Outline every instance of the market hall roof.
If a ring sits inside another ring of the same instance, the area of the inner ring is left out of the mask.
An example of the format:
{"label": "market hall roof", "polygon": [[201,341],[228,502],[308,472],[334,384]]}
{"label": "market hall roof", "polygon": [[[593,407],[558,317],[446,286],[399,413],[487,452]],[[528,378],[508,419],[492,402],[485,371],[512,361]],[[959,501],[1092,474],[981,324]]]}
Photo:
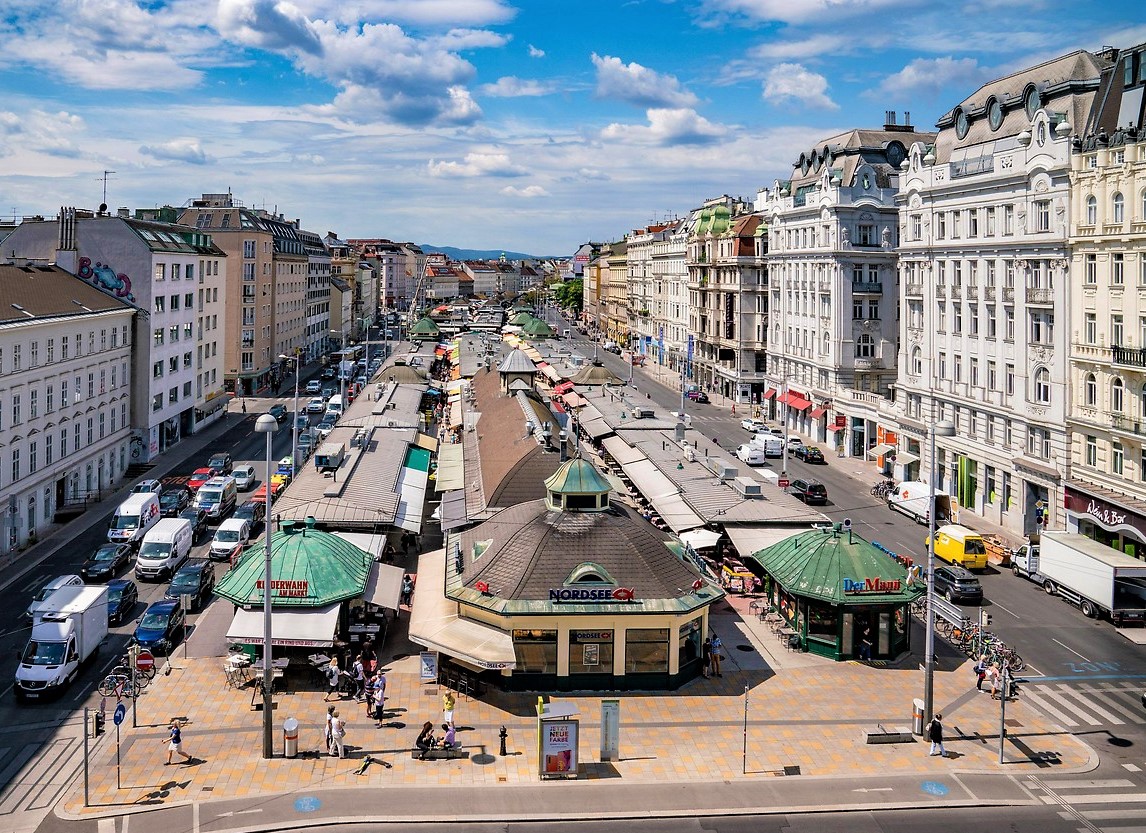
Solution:
{"label": "market hall roof", "polygon": [[[366,587],[373,559],[371,554],[335,535],[290,521],[283,521],[281,530],[271,535],[272,605],[286,607],[320,607],[361,596]],[[242,607],[262,606],[263,602],[263,581],[265,574],[264,547],[257,545],[250,548],[237,564],[220,580],[215,589],[216,595]]]}
{"label": "market hall roof", "polygon": [[515,349],[508,354],[498,367],[499,373],[520,373],[537,374],[537,368],[534,362],[520,349]]}
{"label": "market hall roof", "polygon": [[440,335],[440,328],[430,317],[426,316],[415,323],[410,329],[409,334],[412,337],[419,337],[423,340],[431,337],[436,338]]}
{"label": "market hall roof", "polygon": [[583,366],[568,379],[576,385],[583,386],[596,386],[621,384],[621,379],[600,363],[590,363]]}
{"label": "market hall roof", "polygon": [[755,553],[742,555],[758,563],[783,589],[798,595],[831,603],[847,605],[900,604],[912,601],[925,591],[926,585],[921,581],[914,586],[908,584],[906,567],[874,545],[837,525],[794,535]]}

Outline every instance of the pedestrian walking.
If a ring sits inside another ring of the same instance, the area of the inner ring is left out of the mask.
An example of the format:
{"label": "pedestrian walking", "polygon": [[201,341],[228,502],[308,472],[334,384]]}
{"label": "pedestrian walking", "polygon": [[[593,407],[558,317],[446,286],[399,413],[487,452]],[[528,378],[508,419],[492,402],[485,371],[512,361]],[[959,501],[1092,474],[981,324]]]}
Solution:
{"label": "pedestrian walking", "polygon": [[192,756],[186,753],[182,750],[181,723],[176,719],[171,722],[168,738],[164,742],[168,743],[168,752],[166,765],[172,764],[172,756],[176,754],[180,755],[189,763],[193,760]]}
{"label": "pedestrian walking", "polygon": [[722,654],[722,642],[719,635],[714,634],[711,643],[711,673],[718,677],[722,676],[721,668]]}
{"label": "pedestrian walking", "polygon": [[364,698],[365,684],[365,671],[361,654],[356,657],[352,667],[352,674],[355,685],[355,699],[361,702]]}
{"label": "pedestrian walking", "polygon": [[345,721],[341,719],[338,709],[334,709],[331,713],[330,727],[331,737],[331,756],[338,758],[345,757],[344,741],[346,729]]}
{"label": "pedestrian walking", "polygon": [[942,717],[942,713],[936,713],[927,727],[927,736],[930,742],[930,746],[929,757],[938,754],[942,757],[947,757],[943,742],[943,729],[941,721]]}
{"label": "pedestrian walking", "polygon": [[1000,670],[997,664],[992,663],[987,669],[986,674],[987,678],[990,683],[992,699],[998,699],[998,695],[1000,682]]}
{"label": "pedestrian walking", "polygon": [[364,687],[364,695],[363,700],[365,707],[365,712],[367,717],[371,717],[374,712],[374,704],[376,691],[375,686],[375,675],[371,674],[367,674],[365,678]]}
{"label": "pedestrian walking", "polygon": [[326,750],[328,754],[331,752],[332,744],[332,737],[331,726],[332,716],[335,710],[335,705],[328,705],[324,723],[324,735]]}
{"label": "pedestrian walking", "polygon": [[329,702],[332,694],[337,701],[340,697],[338,690],[340,679],[340,671],[337,657],[332,657],[326,671],[328,690],[324,698],[324,702]]}
{"label": "pedestrian walking", "polygon": [[411,575],[407,573],[402,579],[400,605],[410,606],[412,599],[412,595],[414,591],[414,583]]}
{"label": "pedestrian walking", "polygon": [[859,649],[860,660],[866,662],[871,661],[873,643],[871,637],[871,632],[870,627],[865,626],[862,633]]}
{"label": "pedestrian walking", "polygon": [[976,689],[981,692],[983,684],[987,674],[987,670],[986,655],[981,655],[978,661],[974,667],[974,671],[977,679],[976,685]]}
{"label": "pedestrian walking", "polygon": [[443,714],[445,723],[452,728],[454,725],[454,711],[456,703],[456,697],[452,691],[447,690],[443,697]]}
{"label": "pedestrian walking", "polygon": [[375,675],[375,708],[374,717],[377,722],[376,726],[381,728],[383,716],[385,709],[385,694],[387,681],[384,672],[378,670]]}
{"label": "pedestrian walking", "polygon": [[705,678],[709,678],[712,665],[712,644],[711,639],[706,638],[702,646],[702,672]]}

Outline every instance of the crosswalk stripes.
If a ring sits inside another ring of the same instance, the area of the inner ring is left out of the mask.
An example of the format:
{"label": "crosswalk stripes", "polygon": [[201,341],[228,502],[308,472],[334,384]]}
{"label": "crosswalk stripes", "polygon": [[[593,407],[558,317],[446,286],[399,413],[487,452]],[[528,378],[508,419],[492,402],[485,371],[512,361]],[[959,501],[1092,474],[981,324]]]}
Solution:
{"label": "crosswalk stripes", "polygon": [[1065,728],[1135,724],[1146,724],[1146,716],[1140,704],[1141,689],[1137,684],[1100,681],[1069,683],[1039,683],[1032,681],[1021,686],[1019,696],[1031,703]]}
{"label": "crosswalk stripes", "polygon": [[1036,793],[1041,792],[1040,798],[1043,803],[1060,807],[1058,814],[1062,819],[1081,825],[1076,829],[1082,833],[1146,833],[1146,826],[1140,825],[1146,818],[1146,794],[1141,785],[1129,779],[1069,779],[1063,778],[1047,779],[1031,778],[1026,784]]}
{"label": "crosswalk stripes", "polygon": [[[26,812],[44,810],[51,807],[73,779],[82,766],[82,738],[60,735],[45,741],[27,743],[17,747],[0,748],[0,762],[5,762],[0,769],[0,819]],[[4,822],[0,821],[0,827],[5,827]]]}

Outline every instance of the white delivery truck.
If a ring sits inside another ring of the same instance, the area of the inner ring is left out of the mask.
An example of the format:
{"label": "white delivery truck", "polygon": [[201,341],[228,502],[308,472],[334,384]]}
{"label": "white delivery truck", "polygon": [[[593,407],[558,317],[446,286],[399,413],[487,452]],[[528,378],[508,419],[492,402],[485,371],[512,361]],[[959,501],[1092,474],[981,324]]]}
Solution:
{"label": "white delivery truck", "polygon": [[36,613],[29,641],[22,653],[15,675],[14,692],[18,700],[44,699],[61,693],[78,675],[80,667],[96,653],[108,633],[108,590],[106,586],[65,587],[52,595]]}
{"label": "white delivery truck", "polygon": [[[931,489],[928,483],[920,481],[907,481],[897,485],[887,498],[889,508],[901,512],[922,524],[928,523],[931,503]],[[936,490],[935,496],[936,514],[936,527],[954,522],[950,495]]]}
{"label": "white delivery truck", "polygon": [[1146,623],[1146,563],[1080,534],[1055,531],[1042,533],[1018,549],[1012,557],[1012,573],[1039,583],[1049,595],[1057,595],[1077,606],[1088,618],[1107,614],[1117,626],[1130,622]]}
{"label": "white delivery truck", "polygon": [[153,492],[131,493],[115,511],[107,535],[109,542],[138,544],[146,534],[161,518],[161,508],[159,502],[159,495]]}

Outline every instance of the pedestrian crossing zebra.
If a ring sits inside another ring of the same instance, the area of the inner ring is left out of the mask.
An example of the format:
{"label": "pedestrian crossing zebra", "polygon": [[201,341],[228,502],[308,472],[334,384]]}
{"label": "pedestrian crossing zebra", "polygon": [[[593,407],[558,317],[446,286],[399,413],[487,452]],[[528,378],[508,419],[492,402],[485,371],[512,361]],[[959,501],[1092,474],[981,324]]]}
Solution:
{"label": "pedestrian crossing zebra", "polygon": [[1141,698],[1143,688],[1137,683],[1099,680],[1062,683],[1038,683],[1035,679],[1021,685],[1019,697],[1029,702],[1065,728],[1137,724],[1146,724],[1146,713]]}
{"label": "pedestrian crossing zebra", "polygon": [[1143,833],[1146,829],[1146,795],[1141,784],[1129,779],[1069,779],[1063,778],[1047,779],[1031,778],[1025,784],[1045,804],[1059,807],[1058,817],[1078,824],[1077,830],[1081,833]]}

